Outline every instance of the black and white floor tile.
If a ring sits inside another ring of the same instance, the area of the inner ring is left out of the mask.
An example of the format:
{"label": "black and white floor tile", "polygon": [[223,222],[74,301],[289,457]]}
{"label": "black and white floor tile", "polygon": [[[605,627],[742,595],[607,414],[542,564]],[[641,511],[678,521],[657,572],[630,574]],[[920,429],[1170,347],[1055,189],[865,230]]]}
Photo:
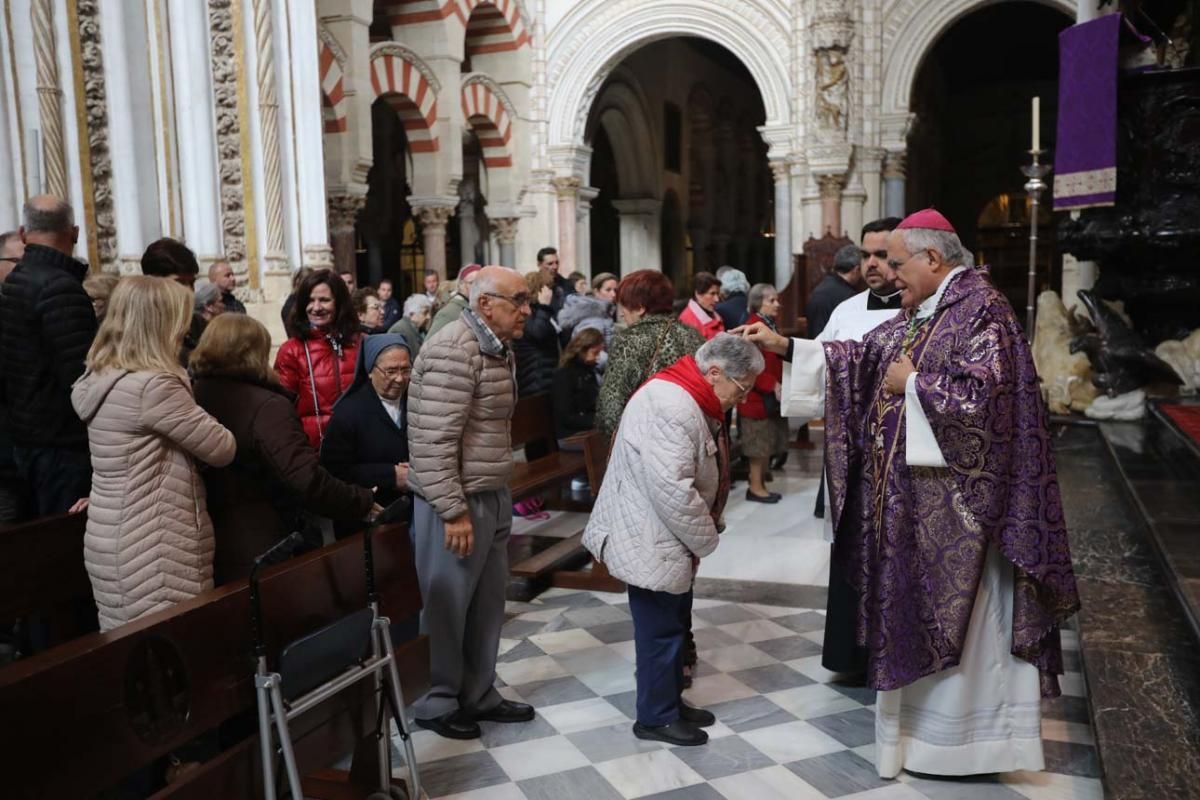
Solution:
{"label": "black and white floor tile", "polygon": [[453,742],[421,730],[414,737],[424,783],[430,797],[458,800],[820,800],[1099,800],[1103,797],[1073,631],[1063,632],[1069,671],[1063,681],[1064,697],[1045,702],[1043,729],[1047,770],[956,780],[934,780],[904,775],[896,781],[879,780],[874,767],[874,692],[837,685],[820,665],[824,613],[810,609],[696,600],[694,618],[700,661],[696,683],[686,696],[691,703],[709,708],[719,717],[708,746],[677,749],[636,739],[630,731],[634,715],[633,630],[624,595],[551,590],[529,603],[510,603],[498,671],[504,695],[534,704],[538,717],[524,726],[484,723],[482,740]]}

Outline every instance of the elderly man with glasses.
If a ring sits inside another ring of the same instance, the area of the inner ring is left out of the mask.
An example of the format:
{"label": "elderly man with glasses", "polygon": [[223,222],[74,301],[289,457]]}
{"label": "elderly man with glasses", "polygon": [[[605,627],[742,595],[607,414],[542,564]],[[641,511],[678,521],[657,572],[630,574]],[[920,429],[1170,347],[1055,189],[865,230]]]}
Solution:
{"label": "elderly man with glasses", "polygon": [[417,724],[449,739],[480,738],[479,720],[508,723],[532,721],[533,707],[504,699],[493,686],[508,577],[507,547],[513,511],[508,484],[513,465],[509,425],[516,399],[512,340],[520,336],[531,312],[529,294],[523,276],[505,267],[489,266],[479,271],[471,288],[469,309],[426,340],[415,363],[409,402],[410,485],[415,494],[412,528],[418,575],[424,603],[422,623],[431,647],[431,690],[413,706]]}

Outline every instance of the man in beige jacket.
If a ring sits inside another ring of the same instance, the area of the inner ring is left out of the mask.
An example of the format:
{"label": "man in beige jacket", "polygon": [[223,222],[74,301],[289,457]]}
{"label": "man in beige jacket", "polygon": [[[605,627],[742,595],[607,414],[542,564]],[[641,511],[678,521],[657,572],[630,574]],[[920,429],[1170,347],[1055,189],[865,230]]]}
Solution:
{"label": "man in beige jacket", "polygon": [[535,716],[531,706],[505,700],[493,687],[508,576],[507,544],[513,518],[508,483],[513,468],[509,425],[517,397],[511,341],[520,336],[531,309],[526,282],[516,271],[491,265],[479,271],[470,292],[470,307],[425,342],[415,364],[408,404],[410,459],[409,483],[415,495],[413,524],[417,570],[424,602],[422,626],[431,644],[431,690],[413,706],[417,724],[450,739],[474,739],[482,735],[477,721],[526,722]]}

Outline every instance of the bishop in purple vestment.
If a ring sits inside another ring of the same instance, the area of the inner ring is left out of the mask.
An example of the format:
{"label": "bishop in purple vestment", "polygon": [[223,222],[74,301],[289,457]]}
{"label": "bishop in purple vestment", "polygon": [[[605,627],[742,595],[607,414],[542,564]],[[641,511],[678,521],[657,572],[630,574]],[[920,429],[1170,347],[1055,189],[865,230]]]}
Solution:
{"label": "bishop in purple vestment", "polygon": [[792,365],[785,376],[785,414],[825,418],[826,464],[835,537],[834,556],[860,598],[854,636],[869,651],[867,683],[877,690],[877,764],[880,774],[891,778],[902,768],[936,774],[965,774],[1042,768],[1039,697],[1057,695],[1062,665],[1060,625],[1079,608],[1050,435],[1031,352],[1009,303],[981,270],[962,266],[966,255],[948,220],[928,209],[908,217],[888,238],[889,265],[901,290],[904,311],[857,342],[788,341],[750,325],[745,336],[786,356]]}

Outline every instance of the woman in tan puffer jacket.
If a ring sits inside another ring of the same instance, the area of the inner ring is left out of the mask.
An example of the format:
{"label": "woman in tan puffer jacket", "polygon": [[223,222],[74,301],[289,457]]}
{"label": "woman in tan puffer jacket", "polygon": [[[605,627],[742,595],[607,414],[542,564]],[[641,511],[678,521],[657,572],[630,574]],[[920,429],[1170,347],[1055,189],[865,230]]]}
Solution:
{"label": "woman in tan puffer jacket", "polygon": [[93,474],[84,547],[102,632],[193,597],[213,586],[214,535],[206,508],[205,489],[194,460],[218,467],[229,465],[235,454],[235,437],[195,403],[186,373],[179,367],[178,352],[192,318],[192,294],[170,279],[140,276],[123,279],[110,298],[107,315],[87,356],[87,370],[72,389],[72,404],[88,429]]}

